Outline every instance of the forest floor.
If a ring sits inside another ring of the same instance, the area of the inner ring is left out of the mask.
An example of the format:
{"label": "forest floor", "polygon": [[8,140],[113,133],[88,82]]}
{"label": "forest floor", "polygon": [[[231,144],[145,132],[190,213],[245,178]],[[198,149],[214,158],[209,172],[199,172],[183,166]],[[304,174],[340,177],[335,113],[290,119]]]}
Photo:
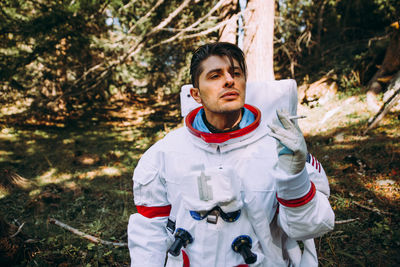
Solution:
{"label": "forest floor", "polygon": [[[20,228],[19,236],[29,239],[20,266],[129,266],[129,253],[126,247],[116,247],[95,244],[49,222],[49,218],[54,218],[86,233],[105,240],[126,242],[126,231],[129,215],[135,212],[132,194],[132,174],[139,157],[151,144],[182,123],[177,102],[159,102],[150,106],[121,104],[108,107],[104,111],[82,121],[46,125],[35,120],[19,123],[6,115],[19,111],[13,107],[3,107],[0,117],[0,175],[7,169],[26,179],[20,186],[0,188],[0,213],[6,221]],[[372,114],[367,108],[365,97],[361,95],[347,96],[337,95],[335,99],[313,108],[300,105],[298,113],[308,116],[299,122],[307,140],[309,151],[322,163],[328,176],[331,188],[330,200],[338,222],[333,231],[316,240],[320,266],[400,266],[400,111],[390,112],[379,125],[365,136],[361,134]]]}

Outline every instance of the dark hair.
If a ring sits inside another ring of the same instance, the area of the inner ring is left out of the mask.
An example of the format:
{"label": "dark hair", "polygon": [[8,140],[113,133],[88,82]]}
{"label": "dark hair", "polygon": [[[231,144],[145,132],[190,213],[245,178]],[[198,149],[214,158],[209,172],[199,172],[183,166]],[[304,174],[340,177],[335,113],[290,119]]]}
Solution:
{"label": "dark hair", "polygon": [[233,59],[237,60],[240,68],[244,75],[245,79],[247,79],[247,71],[246,64],[243,52],[240,48],[235,45],[231,43],[223,42],[217,42],[203,45],[196,49],[193,54],[191,61],[190,70],[192,84],[195,88],[199,88],[199,77],[203,70],[201,63],[209,57],[213,55],[220,56],[227,56],[233,68]]}

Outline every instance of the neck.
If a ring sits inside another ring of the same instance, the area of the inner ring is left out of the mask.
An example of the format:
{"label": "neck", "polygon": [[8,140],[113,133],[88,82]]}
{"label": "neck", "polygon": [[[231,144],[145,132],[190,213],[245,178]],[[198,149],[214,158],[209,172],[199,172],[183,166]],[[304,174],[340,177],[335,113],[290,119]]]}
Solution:
{"label": "neck", "polygon": [[221,131],[226,131],[233,128],[239,124],[241,120],[242,116],[242,109],[237,110],[239,111],[229,112],[231,113],[212,114],[206,111],[205,109],[205,114],[207,122],[217,129]]}

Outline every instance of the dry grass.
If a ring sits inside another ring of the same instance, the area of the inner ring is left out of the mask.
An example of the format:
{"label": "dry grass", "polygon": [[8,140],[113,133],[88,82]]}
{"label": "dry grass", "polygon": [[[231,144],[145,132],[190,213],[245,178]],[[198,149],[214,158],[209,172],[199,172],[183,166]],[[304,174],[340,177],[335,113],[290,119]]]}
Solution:
{"label": "dry grass", "polygon": [[396,110],[388,114],[378,127],[372,130],[365,136],[360,135],[366,127],[368,119],[374,114],[368,110],[362,96],[353,96],[348,98],[335,99],[323,105],[312,108],[305,106],[299,106],[297,113],[307,115],[307,118],[299,122],[300,126],[305,134],[309,149],[322,163],[328,175],[331,188],[331,196],[330,200],[336,215],[336,220],[359,219],[347,224],[337,225],[334,231],[318,240],[320,264],[324,266],[400,266],[400,207],[400,112]]}
{"label": "dry grass", "polygon": [[[0,195],[0,211],[6,220],[16,225],[24,223],[23,234],[34,240],[36,248],[32,259],[28,259],[20,266],[127,266],[129,262],[128,250],[92,244],[53,225],[48,224],[48,218],[53,217],[91,235],[107,240],[126,242],[126,227],[129,215],[134,212],[131,176],[137,161],[148,146],[164,136],[168,131],[181,124],[177,103],[156,103],[153,107],[123,105],[110,108],[108,112],[95,117],[68,125],[45,124],[36,122],[31,124],[12,123],[0,118],[0,169],[9,169],[30,181],[31,186],[24,190],[15,188]],[[300,120],[300,125],[305,134],[309,149],[322,163],[329,177],[331,188],[331,203],[335,211],[337,220],[359,219],[350,223],[338,225],[334,231],[316,241],[321,266],[400,266],[400,227],[399,220],[400,150],[399,111],[390,113],[380,125],[366,136],[360,135],[371,115],[361,97],[355,96],[350,98],[336,99],[318,107],[299,106],[299,114],[308,115],[307,119]],[[324,116],[336,108],[336,113],[328,118]]]}

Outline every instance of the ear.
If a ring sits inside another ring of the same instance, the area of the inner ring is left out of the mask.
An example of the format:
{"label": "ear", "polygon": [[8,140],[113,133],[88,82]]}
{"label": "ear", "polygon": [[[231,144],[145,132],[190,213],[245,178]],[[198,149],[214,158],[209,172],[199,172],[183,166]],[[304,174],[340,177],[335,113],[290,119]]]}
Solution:
{"label": "ear", "polygon": [[200,96],[200,92],[198,88],[191,88],[190,91],[190,93],[193,98],[197,103],[202,104],[202,101]]}

